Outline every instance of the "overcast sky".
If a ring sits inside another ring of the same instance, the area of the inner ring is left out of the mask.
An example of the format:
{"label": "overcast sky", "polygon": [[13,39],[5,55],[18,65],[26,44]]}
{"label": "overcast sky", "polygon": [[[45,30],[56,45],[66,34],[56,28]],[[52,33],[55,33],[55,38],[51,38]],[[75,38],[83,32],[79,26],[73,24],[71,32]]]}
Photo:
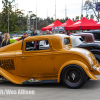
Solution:
{"label": "overcast sky", "polygon": [[[18,8],[21,9],[25,10],[24,12],[26,15],[28,11],[33,11],[34,14],[36,14],[36,2],[37,4],[37,16],[43,18],[47,18],[47,16],[52,17],[54,17],[55,19],[54,13],[55,15],[55,0],[16,0],[16,3],[18,3]],[[58,19],[63,18],[65,18],[65,4],[67,9],[66,13],[69,18],[75,18],[76,16],[80,16],[81,14],[81,12],[82,0],[56,0],[56,18],[60,18]],[[2,0],[0,0],[1,1],[0,4],[0,13],[2,10]],[[83,2],[84,4],[85,0],[83,0]],[[12,0],[8,0],[10,1]],[[48,11],[48,15],[47,13]]]}

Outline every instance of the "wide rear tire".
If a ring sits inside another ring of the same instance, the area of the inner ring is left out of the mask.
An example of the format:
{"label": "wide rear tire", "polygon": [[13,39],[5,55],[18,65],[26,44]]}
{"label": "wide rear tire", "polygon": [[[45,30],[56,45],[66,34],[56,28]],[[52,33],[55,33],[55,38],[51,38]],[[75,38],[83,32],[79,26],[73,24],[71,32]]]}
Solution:
{"label": "wide rear tire", "polygon": [[62,81],[67,87],[75,89],[73,88],[79,88],[83,86],[85,84],[86,80],[86,74],[82,68],[80,66],[76,65],[72,64],[74,65],[69,65],[65,67],[62,71],[61,76]]}

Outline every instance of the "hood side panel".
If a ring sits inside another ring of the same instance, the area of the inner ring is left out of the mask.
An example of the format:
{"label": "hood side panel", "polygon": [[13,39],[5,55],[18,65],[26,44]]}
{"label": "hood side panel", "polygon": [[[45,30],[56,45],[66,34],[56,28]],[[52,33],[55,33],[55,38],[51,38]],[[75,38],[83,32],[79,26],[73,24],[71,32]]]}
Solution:
{"label": "hood side panel", "polygon": [[22,42],[23,41],[17,41],[17,42],[10,44],[1,48],[0,47],[0,52],[4,52],[11,51],[21,50]]}

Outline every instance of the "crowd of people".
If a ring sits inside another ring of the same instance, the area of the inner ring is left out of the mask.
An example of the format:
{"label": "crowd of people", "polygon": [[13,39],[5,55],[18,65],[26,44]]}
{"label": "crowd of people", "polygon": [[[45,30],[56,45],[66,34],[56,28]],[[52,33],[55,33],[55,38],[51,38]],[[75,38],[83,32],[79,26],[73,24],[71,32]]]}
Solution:
{"label": "crowd of people", "polygon": [[[1,31],[0,34],[0,48],[10,44],[10,37],[9,32],[8,34],[5,30],[3,33],[4,37],[3,38]],[[28,37],[29,37],[28,33],[26,32],[24,32],[23,35],[19,40],[23,40]],[[66,32],[65,30],[61,31],[60,30],[59,34],[63,34],[70,35],[72,33],[69,31]],[[36,30],[33,30],[33,34],[32,32],[31,36],[35,36],[39,35]],[[51,34],[49,30],[46,30],[46,35],[47,35]],[[46,44],[48,44],[48,41],[46,41]],[[44,35],[44,34],[43,33],[43,35]]]}
{"label": "crowd of people", "polygon": [[[10,37],[9,32],[8,34],[5,30],[2,35],[1,31],[0,34],[0,48],[10,44]],[[26,32],[24,32],[23,35],[19,40],[23,40],[28,37],[28,33]],[[35,36],[39,34],[35,31],[37,30],[33,30],[33,32],[32,36]],[[3,35],[4,35],[4,36],[3,37]]]}
{"label": "crowd of people", "polygon": [[62,34],[71,35],[71,32],[69,31],[66,32],[66,30],[62,30],[64,31],[59,31],[59,34]]}

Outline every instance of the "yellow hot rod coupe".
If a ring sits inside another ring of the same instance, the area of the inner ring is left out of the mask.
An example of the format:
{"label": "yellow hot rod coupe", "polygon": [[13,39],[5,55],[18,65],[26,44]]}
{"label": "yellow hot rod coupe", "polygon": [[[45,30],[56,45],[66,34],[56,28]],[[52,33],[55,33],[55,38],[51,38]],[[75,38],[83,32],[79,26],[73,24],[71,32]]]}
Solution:
{"label": "yellow hot rod coupe", "polygon": [[54,35],[46,35],[27,37],[23,42],[22,40],[12,44],[8,45],[4,47],[0,48],[0,76],[5,78],[10,81],[16,84],[30,84],[47,82],[55,80],[59,83],[61,80],[67,87],[72,88],[79,88],[84,85],[88,78],[90,78],[94,80],[98,80],[97,79],[94,75],[99,75],[100,73],[100,66],[92,53],[84,49],[78,48],[72,48],[71,40],[69,36],[65,35],[58,34]]}

